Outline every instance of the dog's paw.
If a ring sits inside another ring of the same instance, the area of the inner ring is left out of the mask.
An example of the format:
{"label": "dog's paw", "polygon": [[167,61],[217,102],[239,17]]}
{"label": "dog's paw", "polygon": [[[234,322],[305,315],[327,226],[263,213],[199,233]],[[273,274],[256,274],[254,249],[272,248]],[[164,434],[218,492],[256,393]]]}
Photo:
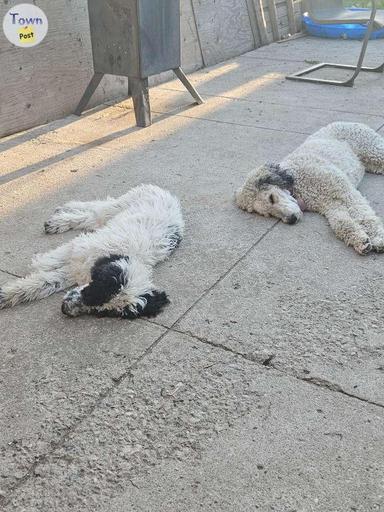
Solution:
{"label": "dog's paw", "polygon": [[0,310],[3,309],[10,307],[11,304],[10,303],[6,298],[4,293],[0,287]]}
{"label": "dog's paw", "polygon": [[362,243],[355,245],[354,248],[360,255],[366,255],[373,251],[373,246],[370,240],[368,239]]}
{"label": "dog's paw", "polygon": [[47,234],[54,234],[58,233],[58,226],[57,226],[51,221],[49,220],[44,223],[44,232]]}
{"label": "dog's paw", "polygon": [[384,253],[384,238],[380,236],[378,236],[372,239],[373,252],[374,251],[378,253]]}
{"label": "dog's paw", "polygon": [[71,229],[71,227],[68,222],[68,221],[64,219],[59,215],[61,214],[55,214],[47,220],[44,224],[44,230],[46,234],[56,234],[65,232]]}
{"label": "dog's paw", "polygon": [[153,318],[160,314],[166,306],[170,304],[170,301],[167,295],[164,291],[160,292],[156,290],[153,290],[151,295],[146,295],[147,302],[142,312],[142,316],[149,318]]}
{"label": "dog's paw", "polygon": [[81,291],[79,288],[74,288],[66,293],[63,299],[61,310],[63,314],[69,317],[76,317],[82,314],[84,309],[84,306],[82,302]]}
{"label": "dog's paw", "polygon": [[2,309],[6,307],[5,304],[5,298],[3,293],[2,292],[1,287],[0,290],[0,309]]}

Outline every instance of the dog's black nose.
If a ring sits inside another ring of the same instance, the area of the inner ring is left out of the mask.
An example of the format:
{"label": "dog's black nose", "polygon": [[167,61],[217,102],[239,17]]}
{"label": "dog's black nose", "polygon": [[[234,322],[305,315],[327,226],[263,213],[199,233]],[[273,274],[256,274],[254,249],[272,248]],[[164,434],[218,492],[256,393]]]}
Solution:
{"label": "dog's black nose", "polygon": [[290,225],[296,224],[297,223],[299,219],[298,218],[295,214],[293,214],[287,219],[287,223]]}

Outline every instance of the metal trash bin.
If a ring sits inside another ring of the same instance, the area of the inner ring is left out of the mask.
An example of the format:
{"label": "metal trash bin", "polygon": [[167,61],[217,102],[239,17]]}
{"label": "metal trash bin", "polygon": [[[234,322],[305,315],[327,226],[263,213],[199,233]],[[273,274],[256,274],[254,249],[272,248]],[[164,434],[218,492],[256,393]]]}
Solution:
{"label": "metal trash bin", "polygon": [[180,25],[180,7],[179,0],[88,0],[90,27],[94,67],[94,75],[75,112],[78,116],[83,111],[100,82],[104,74],[127,76],[129,80],[129,92],[132,96],[135,109],[137,125],[142,127],[151,125],[151,118],[148,88],[148,77],[172,69],[192,95],[198,104],[204,102],[180,68],[181,60]]}

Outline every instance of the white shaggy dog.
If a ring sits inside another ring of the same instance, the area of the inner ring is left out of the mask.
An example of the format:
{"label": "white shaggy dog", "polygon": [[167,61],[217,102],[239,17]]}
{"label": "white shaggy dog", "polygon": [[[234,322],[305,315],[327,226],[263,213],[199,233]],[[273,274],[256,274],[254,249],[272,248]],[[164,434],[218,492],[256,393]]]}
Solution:
{"label": "white shaggy dog", "polygon": [[83,234],[52,251],[36,256],[32,262],[33,273],[5,284],[0,290],[0,308],[43,298],[72,286],[79,285],[65,295],[62,306],[63,313],[69,316],[76,316],[83,313],[132,319],[141,316],[156,316],[169,301],[165,293],[155,290],[152,280],[152,267],[167,258],[179,244],[182,238],[184,226],[179,201],[167,191],[153,185],[140,185],[117,199],[109,198],[105,201],[71,202],[58,209],[45,224],[45,233],[61,233],[75,228],[94,232]]}
{"label": "white shaggy dog", "polygon": [[372,251],[384,252],[384,226],[366,200],[357,189],[366,171],[378,174],[384,174],[384,139],[373,130],[365,125],[356,123],[336,122],[321,129],[311,136],[299,147],[278,164],[267,164],[251,172],[244,185],[236,194],[237,205],[246,211],[279,218],[285,223],[294,224],[300,220],[304,210],[316,212],[325,216],[337,237],[361,254],[366,254]]}

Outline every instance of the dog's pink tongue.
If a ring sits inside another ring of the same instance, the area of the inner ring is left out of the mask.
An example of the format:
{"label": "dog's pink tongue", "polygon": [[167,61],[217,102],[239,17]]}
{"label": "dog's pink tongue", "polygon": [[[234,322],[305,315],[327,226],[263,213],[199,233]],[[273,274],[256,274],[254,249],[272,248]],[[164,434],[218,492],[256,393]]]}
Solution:
{"label": "dog's pink tongue", "polygon": [[304,201],[300,198],[299,199],[298,197],[297,202],[299,206],[303,213],[304,212],[306,211],[306,206]]}

